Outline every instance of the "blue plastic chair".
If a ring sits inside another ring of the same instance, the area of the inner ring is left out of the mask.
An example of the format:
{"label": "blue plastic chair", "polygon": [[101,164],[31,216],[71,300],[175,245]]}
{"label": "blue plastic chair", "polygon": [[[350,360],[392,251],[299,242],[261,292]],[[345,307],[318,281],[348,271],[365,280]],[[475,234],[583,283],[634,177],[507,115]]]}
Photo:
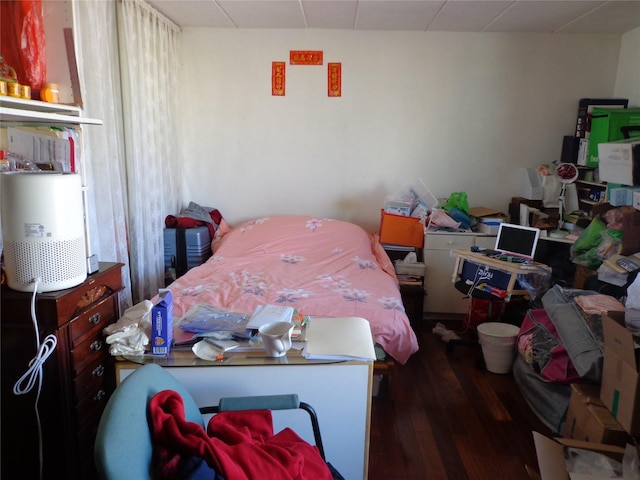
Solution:
{"label": "blue plastic chair", "polygon": [[[125,379],[116,389],[109,400],[103,413],[98,427],[94,450],[95,465],[99,478],[103,480],[121,480],[127,478],[139,480],[152,479],[152,462],[153,448],[148,416],[148,402],[159,392],[165,390],[173,390],[180,394],[183,400],[186,419],[204,426],[203,414],[213,414],[224,411],[233,411],[259,409],[280,410],[301,408],[309,413],[316,445],[323,459],[325,457],[316,413],[310,405],[299,401],[297,394],[239,397],[220,399],[219,405],[199,408],[186,388],[171,375],[157,364],[146,364],[137,369]],[[223,478],[202,461],[188,478]],[[336,479],[343,478],[330,464],[328,465]]]}

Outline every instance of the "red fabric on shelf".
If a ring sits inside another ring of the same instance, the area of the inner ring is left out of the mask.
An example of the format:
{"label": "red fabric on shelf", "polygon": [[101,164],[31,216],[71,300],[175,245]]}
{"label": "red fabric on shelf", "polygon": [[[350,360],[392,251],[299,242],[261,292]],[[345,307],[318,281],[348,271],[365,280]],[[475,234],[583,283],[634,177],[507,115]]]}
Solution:
{"label": "red fabric on shelf", "polygon": [[258,410],[235,412],[222,412],[212,417],[208,424],[207,433],[199,424],[185,420],[182,398],[176,391],[166,390],[155,395],[151,400],[149,406],[152,425],[152,437],[155,449],[160,449],[164,453],[155,458],[174,458],[169,452],[186,456],[199,456],[226,478],[237,480],[264,478],[307,480],[332,480],[331,472],[316,447],[302,440],[293,430],[286,428],[277,434],[273,434],[271,412],[267,410]]}
{"label": "red fabric on shelf", "polygon": [[199,226],[207,226],[209,230],[212,239],[213,239],[217,228],[222,219],[222,216],[218,209],[212,209],[209,213],[213,223],[195,219],[191,217],[182,215],[178,216],[171,215],[167,215],[165,219],[165,226],[169,228],[191,228]]}

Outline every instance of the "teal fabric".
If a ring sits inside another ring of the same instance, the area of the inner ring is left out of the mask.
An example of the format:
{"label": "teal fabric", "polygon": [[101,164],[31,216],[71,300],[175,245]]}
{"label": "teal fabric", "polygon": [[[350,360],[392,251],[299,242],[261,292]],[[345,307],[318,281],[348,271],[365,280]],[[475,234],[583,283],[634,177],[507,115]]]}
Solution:
{"label": "teal fabric", "polygon": [[300,405],[298,395],[294,394],[284,394],[280,395],[261,396],[239,397],[228,397],[220,399],[219,408],[220,411],[235,411],[263,409],[276,410],[297,409]]}
{"label": "teal fabric", "polygon": [[94,450],[95,462],[99,477],[103,480],[114,480],[133,479],[140,480],[151,479],[150,467],[152,458],[152,444],[147,411],[148,402],[157,393],[164,390],[174,390],[182,396],[184,402],[186,419],[204,425],[204,421],[199,409],[189,392],[172,376],[156,364],[147,364],[137,369],[124,380],[113,393],[103,413],[99,425]]}

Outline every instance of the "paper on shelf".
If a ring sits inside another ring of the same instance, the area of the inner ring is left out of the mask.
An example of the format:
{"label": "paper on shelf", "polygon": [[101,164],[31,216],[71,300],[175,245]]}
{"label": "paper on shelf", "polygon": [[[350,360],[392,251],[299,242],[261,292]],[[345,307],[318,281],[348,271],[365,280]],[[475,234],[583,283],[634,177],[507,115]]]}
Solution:
{"label": "paper on shelf", "polygon": [[376,359],[373,337],[369,323],[366,319],[359,317],[312,317],[306,328],[306,344],[302,355],[309,359],[363,360],[372,361]]}

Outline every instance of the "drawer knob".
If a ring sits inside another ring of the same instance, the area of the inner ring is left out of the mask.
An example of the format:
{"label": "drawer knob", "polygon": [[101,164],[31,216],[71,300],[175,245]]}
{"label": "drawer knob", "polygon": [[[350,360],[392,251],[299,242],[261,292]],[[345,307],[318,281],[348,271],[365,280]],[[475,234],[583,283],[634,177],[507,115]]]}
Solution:
{"label": "drawer knob", "polygon": [[97,351],[101,350],[103,346],[103,342],[99,340],[95,340],[97,341],[92,342],[90,346],[90,349],[96,351]]}
{"label": "drawer knob", "polygon": [[99,365],[92,371],[92,375],[95,377],[99,377],[103,375],[105,369],[103,365]]}
{"label": "drawer knob", "polygon": [[103,399],[106,395],[106,392],[102,389],[101,389],[93,396],[94,401],[98,402]]}
{"label": "drawer knob", "polygon": [[101,314],[99,313],[94,313],[96,314],[91,315],[88,320],[91,324],[96,325],[97,325],[100,323],[101,319]]}

